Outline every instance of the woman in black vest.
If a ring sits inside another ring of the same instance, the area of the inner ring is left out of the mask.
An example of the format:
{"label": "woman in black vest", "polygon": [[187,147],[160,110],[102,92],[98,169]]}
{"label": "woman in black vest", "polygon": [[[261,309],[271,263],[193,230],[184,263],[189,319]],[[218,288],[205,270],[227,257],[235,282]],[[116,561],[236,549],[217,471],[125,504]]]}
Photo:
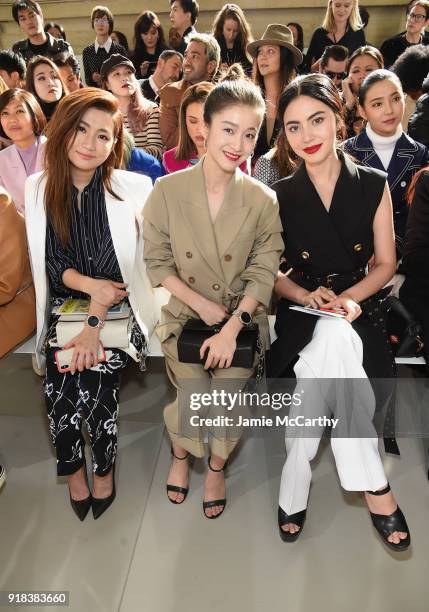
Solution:
{"label": "woman in black vest", "polygon": [[[277,339],[269,353],[269,376],[280,378],[293,366],[298,380],[297,391],[305,390],[300,406],[292,407],[289,417],[326,417],[332,410],[339,421],[339,428],[332,430],[331,443],[341,483],[345,490],[364,491],[373,523],[386,545],[395,550],[406,550],[410,541],[407,524],[390,491],[378,450],[378,441],[372,421],[375,405],[373,388],[368,379],[392,378],[394,365],[376,295],[391,278],[395,270],[395,253],[391,201],[385,174],[379,171],[358,166],[337,150],[337,137],[343,128],[341,100],[335,86],[325,75],[315,74],[296,78],[284,92],[279,104],[279,115],[283,121],[288,145],[302,161],[297,172],[273,185],[279,200],[289,274],[279,278],[275,289],[280,299],[276,322]],[[292,438],[289,427],[286,434],[287,459],[283,470],[280,491],[279,520],[280,534],[283,540],[292,541],[298,537],[305,519],[311,476],[310,462],[316,454],[323,429],[319,427]],[[318,317],[290,309],[294,305],[315,308],[341,309],[346,316],[342,318]],[[374,252],[375,264],[367,275],[366,265]]]}

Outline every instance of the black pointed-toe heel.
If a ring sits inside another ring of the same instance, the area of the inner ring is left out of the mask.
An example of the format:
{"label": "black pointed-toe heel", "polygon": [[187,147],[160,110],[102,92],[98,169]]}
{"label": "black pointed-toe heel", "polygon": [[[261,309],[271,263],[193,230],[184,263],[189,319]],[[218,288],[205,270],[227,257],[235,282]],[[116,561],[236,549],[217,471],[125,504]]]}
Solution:
{"label": "black pointed-toe heel", "polygon": [[104,498],[100,498],[92,497],[92,508],[93,516],[95,520],[99,518],[110,506],[113,502],[116,496],[115,475],[115,463],[112,469],[113,469],[113,473],[112,492],[108,497]]}
{"label": "black pointed-toe heel", "polygon": [[73,500],[70,493],[70,503],[72,508],[80,521],[83,521],[86,517],[91,507],[92,501],[92,496],[90,495],[86,498],[82,500]]}
{"label": "black pointed-toe heel", "polygon": [[[391,515],[382,515],[370,512],[372,523],[379,534],[383,542],[392,550],[401,552],[406,550],[409,546],[411,541],[409,529],[405,517],[398,505],[396,509]],[[407,533],[407,537],[403,539],[397,544],[389,541],[387,538],[395,532],[402,532]],[[385,488],[379,491],[367,491],[370,495],[380,496],[388,493],[391,489],[389,483]]]}
{"label": "black pointed-toe heel", "polygon": [[[174,485],[167,484],[166,485],[167,496],[170,502],[178,505],[182,504],[185,500],[189,491],[189,487],[182,487]],[[180,501],[177,501],[170,498],[167,492],[176,492],[181,494],[185,497]],[[184,457],[179,457],[175,455],[172,446],[171,448],[171,455],[175,458],[181,461],[187,459],[189,456],[188,451]]]}
{"label": "black pointed-toe heel", "polygon": [[[227,501],[226,499],[221,499],[217,500],[203,501],[203,512],[206,518],[211,519],[215,519],[221,516],[225,509]],[[215,507],[216,506],[223,506],[221,511],[217,515],[211,516],[206,515],[206,509]],[[227,464],[226,461],[224,465],[221,469],[214,469],[211,464],[211,456],[209,456],[208,461],[208,466],[211,471],[216,472],[224,472]]]}
{"label": "black pointed-toe heel", "polygon": [[[301,534],[306,517],[306,509],[291,515],[286,514],[283,509],[279,505],[278,512],[278,523],[280,536],[283,541],[290,542],[294,542],[299,536]],[[297,532],[293,533],[287,532],[281,528],[286,525],[291,523],[295,524],[300,528]]]}
{"label": "black pointed-toe heel", "polygon": [[[69,491],[70,504],[73,510],[81,522],[85,519],[91,507],[92,501],[92,497],[91,492],[88,497],[82,500],[74,500],[71,496],[70,489]],[[85,472],[85,476],[87,485],[89,490],[88,476],[87,473],[86,461],[84,461],[83,464]]]}

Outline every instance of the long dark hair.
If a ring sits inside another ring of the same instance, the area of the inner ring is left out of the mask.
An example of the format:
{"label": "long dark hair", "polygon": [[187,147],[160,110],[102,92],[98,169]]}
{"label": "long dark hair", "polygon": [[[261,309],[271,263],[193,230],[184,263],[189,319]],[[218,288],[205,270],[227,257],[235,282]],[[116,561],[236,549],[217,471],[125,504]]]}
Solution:
{"label": "long dark hair", "polygon": [[167,48],[164,32],[158,16],[153,11],[144,11],[137,19],[134,25],[134,37],[135,47],[132,53],[132,56],[134,63],[140,65],[140,63],[146,59],[148,54],[144,43],[141,36],[141,33],[147,33],[152,26],[156,28],[158,32],[158,39],[155,51],[155,55],[158,57],[161,52]]}
{"label": "long dark hair", "polygon": [[[286,47],[280,46],[280,69],[281,91],[285,89],[291,81],[296,76],[295,66],[295,62],[293,54]],[[261,90],[265,95],[265,86],[264,79],[259,70],[256,56],[253,61],[253,81]]]}

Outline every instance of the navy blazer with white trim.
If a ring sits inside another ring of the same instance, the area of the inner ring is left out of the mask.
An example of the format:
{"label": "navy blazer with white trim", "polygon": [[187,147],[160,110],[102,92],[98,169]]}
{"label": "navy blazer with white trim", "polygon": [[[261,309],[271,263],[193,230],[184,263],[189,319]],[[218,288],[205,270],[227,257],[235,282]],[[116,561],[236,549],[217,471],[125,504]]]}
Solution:
{"label": "navy blazer with white trim", "polygon": [[392,157],[387,170],[384,167],[374,148],[373,144],[367,134],[364,128],[360,134],[343,142],[343,149],[362,165],[385,171],[389,174],[387,178],[392,199],[394,218],[395,231],[398,249],[402,250],[401,246],[405,235],[406,225],[408,214],[407,193],[410,182],[415,173],[429,163],[429,152],[427,148],[403,133],[396,143]]}

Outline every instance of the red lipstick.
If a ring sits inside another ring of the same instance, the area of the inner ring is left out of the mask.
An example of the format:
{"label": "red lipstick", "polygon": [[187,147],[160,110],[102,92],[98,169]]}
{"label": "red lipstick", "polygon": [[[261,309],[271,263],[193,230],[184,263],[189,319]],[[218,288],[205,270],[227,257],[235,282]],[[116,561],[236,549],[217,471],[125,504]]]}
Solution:
{"label": "red lipstick", "polygon": [[227,158],[228,159],[235,162],[239,160],[240,156],[241,155],[238,155],[224,151],[224,154]]}
{"label": "red lipstick", "polygon": [[315,153],[321,148],[322,144],[317,144],[319,145],[315,145],[303,149],[305,153],[309,154],[313,154]]}

